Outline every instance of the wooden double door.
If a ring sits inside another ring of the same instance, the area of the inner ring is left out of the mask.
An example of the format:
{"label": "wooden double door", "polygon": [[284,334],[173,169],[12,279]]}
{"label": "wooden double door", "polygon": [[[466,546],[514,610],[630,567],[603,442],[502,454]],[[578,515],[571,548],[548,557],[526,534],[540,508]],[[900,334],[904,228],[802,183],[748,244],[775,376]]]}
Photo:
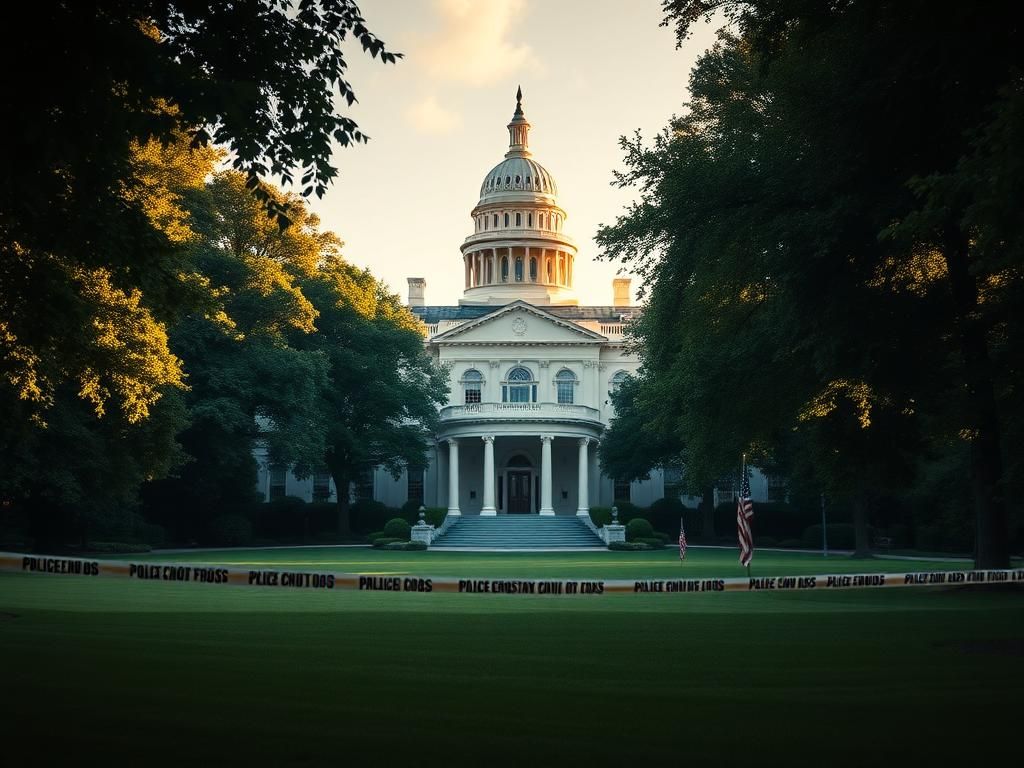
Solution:
{"label": "wooden double door", "polygon": [[531,514],[532,472],[519,470],[509,470],[506,475],[507,481],[507,496],[506,513],[511,514]]}

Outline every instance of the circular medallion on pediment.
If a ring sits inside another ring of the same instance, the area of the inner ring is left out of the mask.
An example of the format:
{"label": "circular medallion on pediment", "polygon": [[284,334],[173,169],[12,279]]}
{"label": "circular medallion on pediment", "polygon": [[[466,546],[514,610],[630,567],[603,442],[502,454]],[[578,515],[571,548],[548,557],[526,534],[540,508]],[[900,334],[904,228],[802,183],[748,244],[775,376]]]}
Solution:
{"label": "circular medallion on pediment", "polygon": [[523,336],[527,329],[527,324],[525,319],[521,317],[517,317],[512,322],[512,332],[518,336]]}

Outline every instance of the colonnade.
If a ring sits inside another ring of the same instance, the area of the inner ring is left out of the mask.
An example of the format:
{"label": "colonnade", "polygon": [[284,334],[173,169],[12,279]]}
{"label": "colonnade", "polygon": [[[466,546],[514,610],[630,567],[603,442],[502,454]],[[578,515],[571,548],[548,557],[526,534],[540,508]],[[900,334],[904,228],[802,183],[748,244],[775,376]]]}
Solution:
{"label": "colonnade", "polygon": [[571,287],[573,283],[574,253],[557,249],[507,246],[509,247],[495,247],[469,252],[464,255],[465,288],[506,283],[535,283]]}
{"label": "colonnade", "polygon": [[[482,435],[481,439],[484,445],[482,516],[493,516],[497,514],[495,490],[494,435]],[[555,514],[552,497],[552,446],[555,436],[546,434],[538,436],[541,442],[541,492],[540,515],[551,516]],[[577,515],[589,515],[589,457],[588,448],[593,438],[576,438],[578,447],[578,476]],[[461,516],[459,498],[459,442],[476,438],[448,438],[449,453],[448,470],[449,474],[448,515]]]}

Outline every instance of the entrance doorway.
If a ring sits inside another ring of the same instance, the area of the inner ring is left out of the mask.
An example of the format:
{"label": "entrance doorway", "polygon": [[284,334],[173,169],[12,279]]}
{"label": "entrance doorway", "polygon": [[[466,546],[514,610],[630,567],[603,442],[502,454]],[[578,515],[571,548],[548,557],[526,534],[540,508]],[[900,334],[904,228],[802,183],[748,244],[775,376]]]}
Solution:
{"label": "entrance doorway", "polygon": [[508,495],[507,514],[529,514],[531,510],[531,487],[532,473],[528,470],[509,470],[507,473]]}

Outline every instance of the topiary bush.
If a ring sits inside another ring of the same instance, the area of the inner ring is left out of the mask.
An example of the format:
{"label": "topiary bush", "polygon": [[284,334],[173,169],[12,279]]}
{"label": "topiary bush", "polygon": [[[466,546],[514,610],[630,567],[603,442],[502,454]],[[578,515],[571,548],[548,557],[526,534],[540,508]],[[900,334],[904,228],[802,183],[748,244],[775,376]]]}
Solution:
{"label": "topiary bush", "polygon": [[212,520],[209,526],[209,539],[214,545],[234,547],[248,544],[254,536],[252,526],[248,519],[240,515],[223,515]]}
{"label": "topiary bush", "polygon": [[396,543],[403,543],[405,540],[398,538],[385,536],[381,535],[374,539],[372,543],[374,548],[382,549],[387,547],[388,545]]}
{"label": "topiary bush", "polygon": [[639,539],[651,539],[655,538],[655,532],[649,521],[644,518],[637,517],[630,520],[626,525],[626,537],[628,543]]}
{"label": "topiary bush", "polygon": [[391,538],[404,541],[408,541],[411,536],[411,527],[408,521],[402,518],[393,518],[388,520],[383,529],[383,533],[385,537]]}
{"label": "topiary bush", "polygon": [[425,520],[428,525],[432,525],[439,528],[443,523],[447,515],[447,509],[442,507],[430,507],[425,509]]}

